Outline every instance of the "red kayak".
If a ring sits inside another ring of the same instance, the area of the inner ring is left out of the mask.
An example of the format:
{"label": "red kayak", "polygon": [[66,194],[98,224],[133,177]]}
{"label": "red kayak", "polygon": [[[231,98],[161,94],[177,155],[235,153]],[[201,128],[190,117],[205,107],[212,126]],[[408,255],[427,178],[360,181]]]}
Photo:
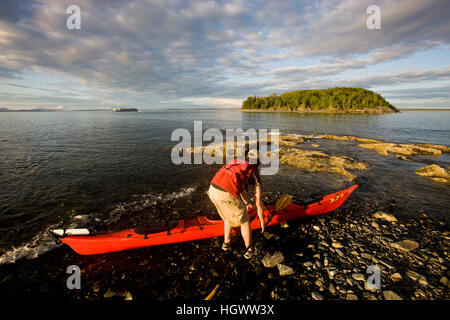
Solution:
{"label": "red kayak", "polygon": [[[86,255],[100,254],[119,251],[195,240],[223,236],[224,229],[222,220],[211,220],[203,216],[193,218],[176,220],[170,220],[165,224],[150,224],[118,232],[96,232],[92,233],[85,229],[59,229],[50,231],[62,242],[68,245],[79,254]],[[290,203],[286,208],[274,213],[274,206],[266,206],[264,211],[267,227],[307,217],[314,216],[332,211],[342,205],[358,185],[353,185],[347,189],[325,196],[319,201],[308,204],[302,204]],[[251,226],[252,230],[261,228],[255,209],[248,213],[251,220]],[[233,228],[233,233],[239,232],[239,228]]]}

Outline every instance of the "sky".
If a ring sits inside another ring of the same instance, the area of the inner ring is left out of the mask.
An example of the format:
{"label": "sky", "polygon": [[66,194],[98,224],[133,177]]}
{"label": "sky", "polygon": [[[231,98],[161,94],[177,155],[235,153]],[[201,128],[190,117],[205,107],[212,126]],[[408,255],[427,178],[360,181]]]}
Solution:
{"label": "sky", "polygon": [[[62,110],[89,109],[108,109],[118,106],[133,106],[143,109],[204,107],[225,108],[239,108],[248,96],[263,96],[295,90],[345,86],[365,88],[379,93],[397,108],[450,108],[450,0],[342,0],[298,0],[266,1],[239,0],[223,1],[201,0],[68,0],[29,1],[1,0],[0,5],[0,108],[19,109],[44,108]],[[80,9],[79,29],[68,28],[68,21],[74,23],[73,11],[66,11],[73,4]],[[379,16],[368,10],[373,4],[379,8]],[[379,20],[379,28],[367,27],[372,24]]]}

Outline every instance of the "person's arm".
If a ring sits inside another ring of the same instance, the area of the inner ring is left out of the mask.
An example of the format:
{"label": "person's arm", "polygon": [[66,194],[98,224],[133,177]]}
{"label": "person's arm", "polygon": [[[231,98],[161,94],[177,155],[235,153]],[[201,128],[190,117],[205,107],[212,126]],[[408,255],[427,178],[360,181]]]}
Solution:
{"label": "person's arm", "polygon": [[257,213],[261,224],[261,233],[264,233],[265,231],[264,209],[263,205],[262,196],[261,186],[259,183],[255,183],[255,204],[257,209]]}
{"label": "person's arm", "polygon": [[240,195],[241,198],[244,203],[248,212],[250,210],[253,209],[253,207],[249,201],[245,190],[243,190]]}

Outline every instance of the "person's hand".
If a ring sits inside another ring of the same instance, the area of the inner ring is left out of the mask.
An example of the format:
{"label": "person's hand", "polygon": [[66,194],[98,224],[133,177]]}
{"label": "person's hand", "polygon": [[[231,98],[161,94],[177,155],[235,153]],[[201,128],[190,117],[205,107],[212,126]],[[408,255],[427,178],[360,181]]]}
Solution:
{"label": "person's hand", "polygon": [[261,233],[264,233],[266,229],[265,221],[263,220],[261,220]]}
{"label": "person's hand", "polygon": [[247,212],[248,212],[254,209],[255,208],[254,205],[253,205],[250,203],[249,202],[246,206],[246,208]]}

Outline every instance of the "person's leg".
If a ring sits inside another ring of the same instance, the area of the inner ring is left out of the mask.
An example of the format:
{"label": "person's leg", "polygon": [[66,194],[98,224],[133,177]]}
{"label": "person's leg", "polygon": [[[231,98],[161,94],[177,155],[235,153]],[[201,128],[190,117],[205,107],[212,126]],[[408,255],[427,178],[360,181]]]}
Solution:
{"label": "person's leg", "polygon": [[241,234],[245,244],[246,248],[250,247],[252,235],[250,224],[250,222],[248,221],[240,225],[241,230]]}
{"label": "person's leg", "polygon": [[224,222],[224,241],[225,243],[229,243],[230,241],[230,236],[232,228],[232,227],[225,219]]}

